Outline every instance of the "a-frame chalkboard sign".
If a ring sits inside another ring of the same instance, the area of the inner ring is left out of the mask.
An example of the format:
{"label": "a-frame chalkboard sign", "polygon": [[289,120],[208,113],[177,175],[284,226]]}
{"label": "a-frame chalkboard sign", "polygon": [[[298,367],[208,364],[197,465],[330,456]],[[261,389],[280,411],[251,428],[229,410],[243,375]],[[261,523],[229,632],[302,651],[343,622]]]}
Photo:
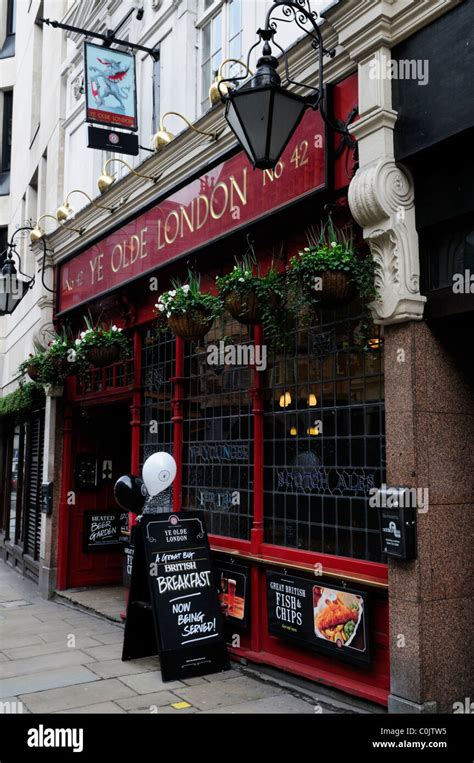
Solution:
{"label": "a-frame chalkboard sign", "polygon": [[216,587],[211,565],[209,544],[203,521],[196,512],[143,514],[134,530],[135,549],[127,610],[122,661],[159,654],[163,681],[187,678],[218,672],[229,668],[228,658]]}

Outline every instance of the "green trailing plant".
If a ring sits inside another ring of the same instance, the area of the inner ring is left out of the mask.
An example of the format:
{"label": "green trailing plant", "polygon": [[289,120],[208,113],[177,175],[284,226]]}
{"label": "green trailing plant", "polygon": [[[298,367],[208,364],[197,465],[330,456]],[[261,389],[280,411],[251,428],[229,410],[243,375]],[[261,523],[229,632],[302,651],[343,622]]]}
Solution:
{"label": "green trailing plant", "polygon": [[284,303],[285,292],[284,277],[272,263],[268,271],[263,275],[254,256],[247,254],[237,261],[232,271],[222,276],[216,277],[216,284],[224,304],[234,317],[244,323],[254,323],[259,322],[263,324],[265,340],[271,347],[276,348],[282,344],[282,311]]}
{"label": "green trailing plant", "polygon": [[165,331],[169,326],[169,319],[186,316],[204,327],[210,322],[222,314],[223,307],[221,298],[200,290],[200,279],[189,270],[186,284],[176,279],[171,281],[172,288],[160,295],[155,306],[158,332]]}
{"label": "green trailing plant", "polygon": [[44,399],[44,393],[42,385],[37,382],[20,382],[19,387],[11,393],[0,399],[0,417],[14,414],[26,410],[30,409]]}
{"label": "green trailing plant", "polygon": [[298,255],[291,258],[287,271],[287,279],[288,291],[291,296],[291,311],[302,313],[309,307],[319,304],[321,295],[319,278],[329,271],[341,271],[346,273],[357,294],[363,311],[361,328],[365,343],[373,328],[372,316],[369,306],[377,297],[374,278],[375,272],[375,264],[371,256],[361,256],[355,249],[351,231],[348,235],[344,230],[335,227],[330,219],[317,230],[313,229],[308,232],[308,245]]}
{"label": "green trailing plant", "polygon": [[76,352],[72,345],[70,338],[69,339],[65,332],[50,341],[45,349],[36,343],[34,353],[30,353],[27,359],[21,363],[18,370],[22,374],[34,374],[34,380],[43,384],[49,384],[62,385],[66,377],[76,371],[77,365]]}

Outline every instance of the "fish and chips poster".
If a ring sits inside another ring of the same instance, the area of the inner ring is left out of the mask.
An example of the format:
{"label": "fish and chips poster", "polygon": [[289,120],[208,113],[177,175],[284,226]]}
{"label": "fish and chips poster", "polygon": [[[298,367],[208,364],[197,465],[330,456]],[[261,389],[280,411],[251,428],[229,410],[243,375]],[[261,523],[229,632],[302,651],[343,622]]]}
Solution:
{"label": "fish and chips poster", "polygon": [[138,131],[137,114],[135,58],[132,54],[103,47],[86,41],[84,48],[86,104],[86,121],[134,131]]}
{"label": "fish and chips poster", "polygon": [[298,642],[300,646],[309,647],[357,664],[370,665],[370,653],[368,631],[367,594],[352,589],[329,586],[318,579],[311,579],[284,575],[271,571],[267,571],[267,600],[269,633],[280,638]]}

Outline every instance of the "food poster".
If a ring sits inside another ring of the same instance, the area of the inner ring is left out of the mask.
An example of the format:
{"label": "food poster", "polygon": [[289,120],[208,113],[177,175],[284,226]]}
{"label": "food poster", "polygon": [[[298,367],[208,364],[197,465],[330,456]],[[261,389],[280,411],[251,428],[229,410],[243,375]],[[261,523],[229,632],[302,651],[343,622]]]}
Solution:
{"label": "food poster", "polygon": [[230,563],[222,562],[219,560],[215,562],[215,569],[219,590],[219,602],[222,615],[225,623],[227,622],[233,626],[247,628],[248,620],[249,590],[249,568],[241,565],[237,565]]}
{"label": "food poster", "polygon": [[361,664],[369,664],[370,656],[368,628],[367,595],[362,592],[326,584],[319,580],[290,576],[268,571],[267,578],[268,627],[270,633],[281,638],[297,641],[300,645],[333,654],[345,660]]}

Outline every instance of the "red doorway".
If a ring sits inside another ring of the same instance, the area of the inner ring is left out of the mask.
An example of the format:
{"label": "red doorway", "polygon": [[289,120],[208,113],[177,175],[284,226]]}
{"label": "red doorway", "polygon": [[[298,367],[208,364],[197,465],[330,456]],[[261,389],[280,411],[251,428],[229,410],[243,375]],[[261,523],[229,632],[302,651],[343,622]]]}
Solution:
{"label": "red doorway", "polygon": [[85,406],[74,408],[72,424],[72,478],[74,503],[68,506],[67,588],[89,585],[118,584],[122,579],[122,548],[115,548],[86,551],[84,547],[84,531],[85,513],[90,510],[105,512],[118,509],[113,492],[114,485],[119,476],[130,471],[131,448],[130,403],[113,403],[115,404]]}

